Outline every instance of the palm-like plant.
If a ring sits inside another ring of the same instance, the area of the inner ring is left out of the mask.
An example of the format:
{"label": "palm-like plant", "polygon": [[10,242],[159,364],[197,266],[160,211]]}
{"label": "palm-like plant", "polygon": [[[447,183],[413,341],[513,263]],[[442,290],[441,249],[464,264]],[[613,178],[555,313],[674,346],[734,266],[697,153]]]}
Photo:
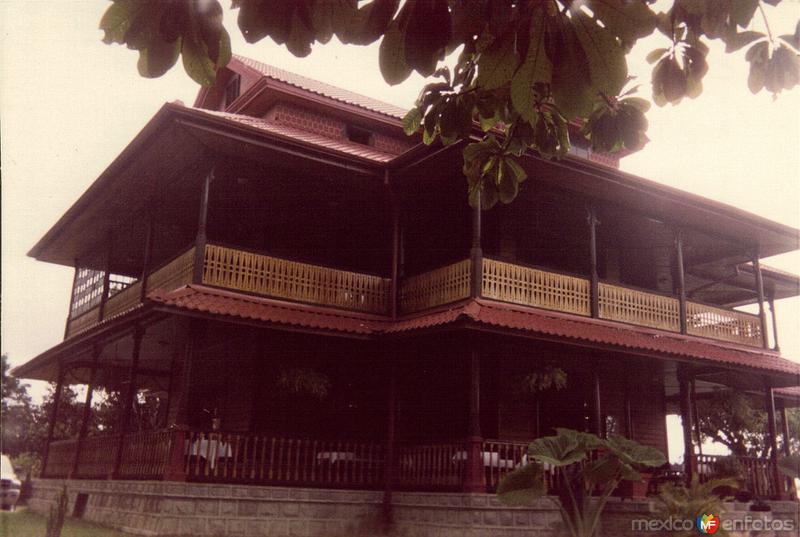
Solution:
{"label": "palm-like plant", "polygon": [[544,479],[544,465],[550,466],[555,474],[555,497],[546,496],[554,501],[560,512],[564,523],[572,537],[592,537],[596,535],[601,514],[610,496],[622,481],[641,481],[640,467],[659,467],[667,461],[660,451],[620,436],[615,436],[604,440],[592,434],[559,428],[556,435],[538,439],[529,445],[528,453],[529,463],[506,476],[498,488],[498,494],[502,502],[514,505],[528,505],[537,498],[544,497],[548,492]]}
{"label": "palm-like plant", "polygon": [[[720,513],[723,509],[723,499],[715,491],[728,488],[736,488],[737,484],[735,479],[730,478],[710,480],[701,484],[695,474],[689,487],[670,485],[666,485],[659,494],[658,501],[657,513],[662,519],[687,520],[696,520],[700,515],[715,513]],[[682,533],[675,533],[675,537],[695,537],[698,533],[693,528]],[[723,537],[729,534],[721,526],[715,534]]]}

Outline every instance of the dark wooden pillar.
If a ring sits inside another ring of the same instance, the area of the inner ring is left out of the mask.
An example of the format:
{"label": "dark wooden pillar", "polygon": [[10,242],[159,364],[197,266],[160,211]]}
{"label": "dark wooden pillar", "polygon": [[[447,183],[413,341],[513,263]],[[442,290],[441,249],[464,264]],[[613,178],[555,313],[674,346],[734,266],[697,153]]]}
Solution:
{"label": "dark wooden pillar", "polygon": [[773,390],[766,380],[764,396],[767,415],[768,438],[768,445],[770,449],[770,455],[771,477],[777,498],[780,499],[786,494],[783,486],[784,480],[778,468],[777,426],[776,421],[776,415],[774,395]]}
{"label": "dark wooden pillar", "polygon": [[143,256],[142,272],[140,278],[140,301],[144,300],[147,294],[147,279],[150,271],[150,267],[152,259],[152,251],[154,236],[154,225],[155,211],[152,205],[153,201],[151,197],[146,212],[146,229],[145,246]]}
{"label": "dark wooden pillar", "polygon": [[677,290],[679,305],[679,321],[680,333],[687,334],[687,301],[685,279],[685,267],[683,251],[683,233],[680,229],[675,232],[676,271],[677,279]]}
{"label": "dark wooden pillar", "polygon": [[477,197],[476,205],[472,209],[472,232],[470,258],[471,262],[471,276],[470,297],[476,298],[481,296],[482,286],[482,264],[483,256],[481,244],[481,236],[482,232],[481,227],[482,212],[481,203],[481,196],[479,191]]}
{"label": "dark wooden pillar", "polygon": [[468,436],[466,444],[466,465],[463,488],[464,492],[485,492],[484,473],[484,466],[482,448],[483,441],[480,420],[480,372],[481,350],[477,341],[472,341],[473,347],[470,351],[469,374],[469,388],[468,399],[469,403],[468,414]]}
{"label": "dark wooden pillar", "polygon": [[625,431],[628,438],[633,440],[635,435],[632,414],[631,387],[627,376],[625,382],[624,395]]}
{"label": "dark wooden pillar", "polygon": [[389,312],[392,318],[396,318],[398,314],[399,302],[398,304],[400,280],[400,212],[399,201],[391,188],[390,179],[390,173],[386,169],[385,176],[385,183],[388,195],[389,210],[391,218],[391,244],[390,267],[390,282],[391,280],[389,303]]}
{"label": "dark wooden pillar", "polygon": [[592,366],[592,397],[593,419],[593,431],[598,437],[605,438],[605,430],[601,402],[601,388],[599,370],[599,365],[596,361]]}
{"label": "dark wooden pillar", "polygon": [[115,477],[119,475],[125,436],[129,431],[132,409],[137,389],[136,385],[141,347],[141,343],[144,333],[144,329],[138,325],[134,328],[133,337],[133,346],[131,356],[131,361],[128,373],[128,379],[123,383],[127,385],[123,391],[122,402],[123,406],[121,415],[119,436],[116,457],[113,474]]}
{"label": "dark wooden pillar", "polygon": [[596,211],[593,206],[588,208],[588,214],[587,219],[589,234],[590,275],[590,311],[593,318],[599,317],[599,279],[597,263],[597,239],[596,228],[599,222],[596,216]]}
{"label": "dark wooden pillar", "polygon": [[[176,337],[171,378],[170,383],[169,406],[167,416],[167,424],[172,433],[169,455],[164,475],[164,480],[171,481],[185,481],[186,477],[184,464],[185,446],[189,439],[188,414],[188,403],[193,357],[201,336],[201,321],[194,319],[182,321],[176,332]],[[177,376],[175,370],[179,361],[175,358],[179,353],[182,358]],[[169,415],[175,407],[175,422],[169,422]]]}
{"label": "dark wooden pillar", "polygon": [[699,414],[697,405],[696,386],[696,381],[693,377],[690,382],[691,396],[691,409],[693,417],[693,421],[695,434],[695,440],[697,447],[698,454],[701,458],[703,454],[702,449],[702,437],[700,429]]}
{"label": "dark wooden pillar", "polygon": [[780,411],[782,428],[783,444],[783,456],[791,456],[790,436],[788,419],[787,415],[785,402],[780,403]]}
{"label": "dark wooden pillar", "polygon": [[384,492],[382,510],[384,527],[387,531],[393,522],[392,501],[395,470],[396,419],[397,405],[397,361],[398,354],[393,347],[389,352],[390,363],[387,396],[387,414],[386,445],[384,469]]}
{"label": "dark wooden pillar", "polygon": [[778,335],[777,323],[775,307],[774,303],[774,299],[771,295],[768,300],[769,310],[770,310],[773,332],[773,349],[779,352],[780,350]]}
{"label": "dark wooden pillar", "polygon": [[95,346],[92,351],[92,362],[86,396],[84,402],[81,422],[75,452],[73,464],[70,475],[70,477],[75,477],[78,473],[81,451],[88,432],[88,426],[91,415],[91,409],[94,390],[100,353],[100,346]]}
{"label": "dark wooden pillar", "polygon": [[47,440],[44,449],[42,460],[42,477],[46,477],[47,467],[49,456],[50,444],[52,443],[58,416],[65,377],[65,370],[63,364],[59,361],[57,380],[53,398],[53,406],[51,412],[50,420],[48,424]]}
{"label": "dark wooden pillar", "polygon": [[204,178],[202,186],[198,219],[198,228],[195,240],[195,252],[194,267],[192,281],[194,283],[202,283],[204,267],[205,252],[205,248],[207,241],[207,227],[210,187],[214,174],[213,167]]}
{"label": "dark wooden pillar", "polygon": [[110,291],[111,262],[112,254],[112,238],[110,233],[109,236],[104,269],[103,282],[103,287],[98,308],[98,318],[101,322],[105,317],[105,308],[109,297]]}
{"label": "dark wooden pillar", "polygon": [[762,273],[758,253],[753,255],[752,261],[755,275],[755,285],[758,298],[759,314],[761,335],[762,337],[762,344],[764,348],[769,348],[767,328],[766,312],[764,306],[765,298]]}
{"label": "dark wooden pillar", "polygon": [[696,459],[694,454],[693,441],[693,429],[691,391],[691,377],[688,372],[679,370],[678,375],[679,386],[680,408],[683,434],[684,450],[684,469],[687,486],[691,483],[693,477],[696,472]]}

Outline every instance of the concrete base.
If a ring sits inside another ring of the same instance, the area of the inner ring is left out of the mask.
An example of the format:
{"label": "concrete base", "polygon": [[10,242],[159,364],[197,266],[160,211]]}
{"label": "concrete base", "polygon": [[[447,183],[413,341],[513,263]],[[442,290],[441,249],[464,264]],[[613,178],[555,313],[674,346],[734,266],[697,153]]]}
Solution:
{"label": "concrete base", "polygon": [[[47,513],[63,486],[68,490],[70,515],[79,494],[86,495],[83,518],[137,535],[211,537],[245,536],[262,537],[338,537],[379,536],[382,492],[164,482],[65,480],[35,479],[29,505],[32,510]],[[494,495],[485,494],[396,492],[393,496],[394,525],[391,535],[401,537],[560,537],[564,535],[559,511],[549,499],[543,499],[527,509],[503,506]],[[612,498],[604,513],[602,534],[606,537],[625,537],[645,534],[633,529],[632,520],[654,518],[651,501],[620,501]],[[772,514],[747,513],[747,504],[728,504],[724,519],[738,519],[751,515],[793,520],[797,529],[800,516],[800,504],[793,502],[772,502]],[[734,537],[800,536],[796,529],[792,532],[733,532]]]}

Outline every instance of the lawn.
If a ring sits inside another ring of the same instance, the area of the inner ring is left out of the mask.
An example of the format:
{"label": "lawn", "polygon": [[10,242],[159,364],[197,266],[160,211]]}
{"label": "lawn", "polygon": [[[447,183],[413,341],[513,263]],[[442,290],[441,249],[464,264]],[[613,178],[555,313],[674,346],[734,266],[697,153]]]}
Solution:
{"label": "lawn", "polygon": [[[46,531],[47,517],[40,515],[21,508],[15,512],[0,512],[0,537],[44,537]],[[62,531],[61,537],[129,537],[131,535],[83,521],[67,518]]]}

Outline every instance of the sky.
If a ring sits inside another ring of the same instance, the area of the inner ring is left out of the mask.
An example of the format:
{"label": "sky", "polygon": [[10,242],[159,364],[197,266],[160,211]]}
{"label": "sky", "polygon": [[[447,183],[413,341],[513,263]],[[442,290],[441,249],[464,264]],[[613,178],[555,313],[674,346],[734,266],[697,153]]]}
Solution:
{"label": "sky", "polygon": [[[61,341],[68,307],[72,269],[38,262],[26,257],[26,253],[107,166],[165,102],[180,100],[190,106],[198,90],[179,65],[162,78],[150,80],[139,77],[136,70],[137,54],[120,46],[103,45],[97,25],[109,2],[97,0],[0,0],[0,137],[2,144],[2,315],[0,348],[16,366]],[[718,45],[712,43],[703,95],[694,100],[685,100],[677,106],[653,107],[648,114],[650,143],[643,150],[622,160],[623,170],[732,205],[793,227],[800,227],[800,89],[776,98],[764,93],[753,96],[746,87],[747,67],[743,51],[727,56]],[[235,25],[235,14],[224,1],[226,25],[232,36],[234,52],[404,107],[410,107],[424,83],[416,74],[400,86],[389,87],[378,73],[378,47],[347,47],[334,43],[316,47],[310,56],[299,60],[267,39],[253,46],[245,43]],[[779,339],[785,356],[800,361],[800,299],[778,301]],[[643,57],[651,50],[666,44],[659,34],[640,42],[629,57],[629,68],[642,86],[642,96],[649,97],[649,68]],[[775,34],[791,33],[800,15],[799,2],[785,2],[778,10],[768,9],[770,26]],[[767,260],[765,264],[800,273],[800,255],[796,252]],[[755,18],[754,29],[763,30],[761,19]]]}

